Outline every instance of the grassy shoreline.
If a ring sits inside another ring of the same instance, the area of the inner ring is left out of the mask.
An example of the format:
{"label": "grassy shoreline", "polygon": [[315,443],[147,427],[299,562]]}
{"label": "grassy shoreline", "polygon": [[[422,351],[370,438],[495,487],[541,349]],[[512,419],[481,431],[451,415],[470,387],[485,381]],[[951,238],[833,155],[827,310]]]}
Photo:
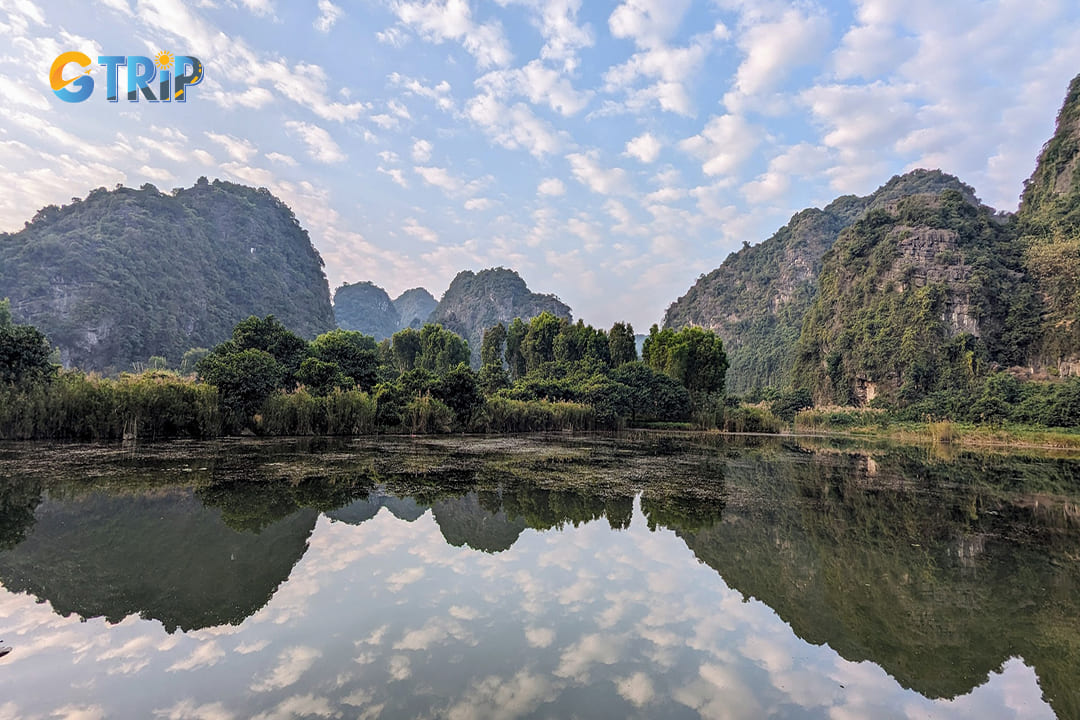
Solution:
{"label": "grassy shoreline", "polygon": [[1029,448],[1080,451],[1080,432],[1069,429],[1011,425],[994,426],[952,422],[909,422],[891,421],[878,425],[854,425],[842,428],[827,428],[796,425],[794,430],[781,434],[800,437],[846,438],[864,440],[883,440],[907,444],[951,445],[961,447],[1006,448]]}

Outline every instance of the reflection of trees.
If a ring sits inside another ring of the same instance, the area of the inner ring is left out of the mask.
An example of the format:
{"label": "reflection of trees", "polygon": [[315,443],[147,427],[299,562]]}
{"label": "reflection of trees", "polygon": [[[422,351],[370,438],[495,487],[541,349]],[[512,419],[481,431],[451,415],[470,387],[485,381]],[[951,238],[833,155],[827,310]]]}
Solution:
{"label": "reflection of trees", "polygon": [[628,496],[592,494],[582,490],[550,490],[522,483],[504,488],[501,497],[503,509],[510,518],[522,518],[528,527],[539,530],[560,529],[569,523],[576,527],[581,524],[606,517],[613,529],[627,528],[632,514],[633,498]]}
{"label": "reflection of trees", "polygon": [[1019,655],[1034,666],[1047,699],[1061,717],[1080,717],[1080,692],[1074,683],[1080,662],[1080,569],[1076,563],[1080,548],[1067,511],[1035,513],[1029,506],[1029,495],[1014,492],[1028,480],[1040,490],[1060,486],[1056,463],[1050,463],[1050,475],[1039,475],[1040,464],[999,458],[959,457],[940,467],[903,451],[875,456],[874,460],[837,454],[733,464],[727,475],[734,497],[754,492],[754,500],[727,506],[724,522],[688,529],[672,524],[698,558],[718,571],[729,585],[770,605],[805,641],[828,644],[850,661],[870,660],[881,665],[902,684],[930,697],[956,697],[979,685],[1008,658]]}
{"label": "reflection of trees", "polygon": [[647,520],[649,529],[655,531],[659,525],[683,532],[695,532],[707,529],[720,522],[724,506],[724,497],[716,493],[694,493],[690,487],[680,492],[657,493],[643,494],[641,502],[642,510]]}
{"label": "reflection of trees", "polygon": [[40,482],[30,479],[11,478],[0,483],[0,551],[11,549],[21,542],[35,521],[35,510],[41,501],[42,487]]}
{"label": "reflection of trees", "polygon": [[233,529],[256,533],[304,508],[327,512],[346,506],[358,498],[366,497],[373,484],[367,475],[359,474],[348,477],[306,477],[296,483],[286,480],[253,480],[239,479],[216,482],[197,490],[196,494],[207,506],[219,508],[226,524]]}

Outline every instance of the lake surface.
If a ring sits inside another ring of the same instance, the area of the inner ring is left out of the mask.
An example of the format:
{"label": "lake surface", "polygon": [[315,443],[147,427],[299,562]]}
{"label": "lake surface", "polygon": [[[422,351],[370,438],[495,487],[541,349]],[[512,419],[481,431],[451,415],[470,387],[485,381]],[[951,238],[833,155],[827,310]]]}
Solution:
{"label": "lake surface", "polygon": [[1080,460],[1034,454],[1010,455],[826,442],[641,433],[610,437],[368,439],[344,442],[250,440],[123,447],[0,444],[0,643],[14,649],[0,660],[0,718],[152,718],[204,720],[318,718],[1080,718]]}

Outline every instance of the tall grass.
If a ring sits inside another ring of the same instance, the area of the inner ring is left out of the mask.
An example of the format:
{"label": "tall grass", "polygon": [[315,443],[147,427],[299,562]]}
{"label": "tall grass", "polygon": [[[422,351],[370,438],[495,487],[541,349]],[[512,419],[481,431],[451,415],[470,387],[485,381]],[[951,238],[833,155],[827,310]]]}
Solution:
{"label": "tall grass", "polygon": [[949,421],[941,421],[937,422],[930,422],[928,427],[933,443],[938,444],[949,444],[957,440],[958,434],[955,425]]}
{"label": "tall grass", "polygon": [[453,429],[455,418],[453,410],[440,400],[433,398],[429,394],[424,394],[412,399],[405,407],[403,413],[404,425],[414,434],[444,433],[449,432]]}
{"label": "tall grass", "polygon": [[598,426],[596,412],[592,406],[569,402],[553,402],[545,400],[528,401],[511,399],[500,397],[492,397],[487,400],[485,404],[474,416],[471,427],[475,432],[496,433],[549,431],[560,430],[595,430]]}
{"label": "tall grass", "polygon": [[804,410],[797,413],[795,417],[795,426],[797,431],[819,431],[855,428],[884,427],[888,425],[890,419],[888,413],[882,409],[831,406]]}
{"label": "tall grass", "polygon": [[376,433],[375,415],[376,407],[374,399],[366,393],[355,389],[345,390],[338,389],[326,396],[314,396],[302,388],[292,393],[278,392],[268,398],[257,417],[257,428],[262,433],[270,435],[360,435]]}
{"label": "tall grass", "polygon": [[0,439],[53,439],[108,440],[127,438],[151,439],[181,437],[204,438],[219,435],[221,427],[216,388],[165,372],[153,371],[136,375],[127,373],[114,380],[75,372],[62,372],[48,383],[37,383],[20,386],[0,386]]}
{"label": "tall grass", "polygon": [[704,429],[710,427],[709,422],[715,427],[725,432],[746,433],[767,433],[772,434],[779,433],[783,428],[785,424],[771,412],[772,411],[764,403],[755,405],[742,404],[736,407],[722,407],[710,416],[700,418],[699,422]]}

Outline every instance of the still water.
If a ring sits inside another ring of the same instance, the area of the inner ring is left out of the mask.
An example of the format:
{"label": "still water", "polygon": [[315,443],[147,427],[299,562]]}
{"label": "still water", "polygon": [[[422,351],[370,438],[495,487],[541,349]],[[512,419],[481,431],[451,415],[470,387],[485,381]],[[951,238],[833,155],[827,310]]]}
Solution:
{"label": "still water", "polygon": [[256,440],[124,447],[0,445],[0,644],[13,648],[0,662],[0,718],[151,718],[208,720],[318,718],[1080,718],[1080,459],[935,451],[928,448],[639,434],[608,437],[385,439],[333,443]]}

